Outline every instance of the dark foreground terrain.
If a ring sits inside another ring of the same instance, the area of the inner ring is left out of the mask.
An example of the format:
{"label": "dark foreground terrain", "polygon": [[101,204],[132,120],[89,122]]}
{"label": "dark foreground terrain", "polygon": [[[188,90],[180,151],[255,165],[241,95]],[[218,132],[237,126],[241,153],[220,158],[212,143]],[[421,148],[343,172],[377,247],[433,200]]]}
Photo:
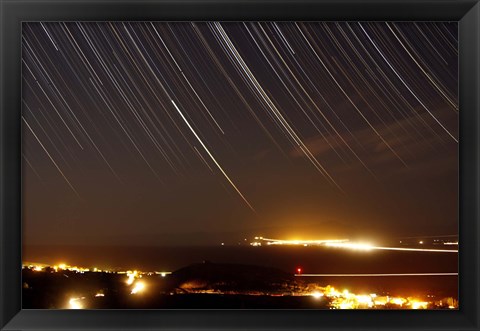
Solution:
{"label": "dark foreground terrain", "polygon": [[422,294],[416,297],[409,297],[390,291],[375,293],[355,289],[361,289],[366,280],[349,290],[339,287],[329,286],[326,279],[305,279],[275,268],[246,265],[204,262],[188,266],[169,274],[135,271],[124,272],[102,271],[81,271],[65,266],[60,268],[27,266],[22,269],[23,281],[23,308],[60,309],[182,309],[353,309],[437,309],[458,308],[456,297],[445,297],[443,293]]}

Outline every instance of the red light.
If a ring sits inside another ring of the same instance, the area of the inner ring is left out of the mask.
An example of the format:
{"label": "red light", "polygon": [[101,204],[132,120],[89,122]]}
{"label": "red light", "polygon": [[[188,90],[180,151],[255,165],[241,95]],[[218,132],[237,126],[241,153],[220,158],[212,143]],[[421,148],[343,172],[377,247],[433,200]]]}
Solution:
{"label": "red light", "polygon": [[301,268],[297,268],[297,272],[299,275],[302,271],[302,269]]}

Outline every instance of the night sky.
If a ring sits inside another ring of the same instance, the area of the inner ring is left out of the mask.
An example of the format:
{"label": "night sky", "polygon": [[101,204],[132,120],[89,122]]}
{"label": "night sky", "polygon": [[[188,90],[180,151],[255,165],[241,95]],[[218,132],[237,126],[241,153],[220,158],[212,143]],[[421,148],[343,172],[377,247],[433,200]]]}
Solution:
{"label": "night sky", "polygon": [[217,23],[120,23],[23,23],[23,222],[24,244],[166,244],[219,243],[232,234],[254,233],[266,236],[326,239],[333,236],[370,238],[457,234],[458,158],[458,46],[457,23],[293,23]]}

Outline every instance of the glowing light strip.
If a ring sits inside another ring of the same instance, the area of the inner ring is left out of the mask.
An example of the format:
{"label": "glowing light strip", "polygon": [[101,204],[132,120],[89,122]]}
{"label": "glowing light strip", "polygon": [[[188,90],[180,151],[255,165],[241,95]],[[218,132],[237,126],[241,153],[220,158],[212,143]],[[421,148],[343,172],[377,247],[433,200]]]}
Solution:
{"label": "glowing light strip", "polygon": [[454,253],[458,253],[458,250],[436,249],[409,248],[391,247],[387,247],[373,246],[368,244],[354,243],[339,243],[333,242],[329,243],[327,242],[324,246],[330,247],[347,248],[357,250],[363,250],[367,251],[372,250],[381,250],[404,251],[408,251],[429,252],[433,252]]}
{"label": "glowing light strip", "polygon": [[408,276],[458,276],[458,273],[394,273],[390,274],[296,274],[293,276],[300,277],[385,277]]}
{"label": "glowing light strip", "polygon": [[328,240],[311,240],[307,241],[301,240],[280,240],[264,238],[260,240],[267,241],[267,244],[284,245],[299,245],[314,244],[326,246],[326,247],[343,248],[351,249],[361,251],[380,250],[403,251],[429,252],[446,253],[458,253],[458,250],[448,249],[409,248],[395,247],[389,247],[373,246],[369,244],[359,243],[353,243],[348,241],[348,239]]}
{"label": "glowing light strip", "polygon": [[347,239],[342,239],[322,240],[283,240],[277,239],[263,238],[259,238],[259,240],[261,240],[273,243],[284,244],[300,244],[298,245],[305,244],[318,244],[335,243],[339,243],[346,242],[349,240]]}

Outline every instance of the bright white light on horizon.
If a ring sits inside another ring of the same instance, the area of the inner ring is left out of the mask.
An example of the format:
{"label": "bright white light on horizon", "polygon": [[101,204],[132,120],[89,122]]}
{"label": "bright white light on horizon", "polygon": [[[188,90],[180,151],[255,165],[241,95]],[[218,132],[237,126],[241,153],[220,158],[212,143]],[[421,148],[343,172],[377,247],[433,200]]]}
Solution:
{"label": "bright white light on horizon", "polygon": [[428,305],[428,302],[417,301],[413,301],[411,304],[411,308],[414,309],[427,309]]}
{"label": "bright white light on horizon", "polygon": [[335,247],[346,248],[356,250],[361,250],[368,251],[373,249],[374,248],[372,245],[364,243],[355,243],[335,242],[328,242],[324,245],[331,247]]}
{"label": "bright white light on horizon", "polygon": [[267,242],[267,245],[306,245],[304,244],[311,245],[320,245],[328,243],[337,243],[346,242],[349,240],[347,239],[342,239],[320,240],[287,240],[275,239],[260,237],[255,237],[256,240],[261,240]]}

